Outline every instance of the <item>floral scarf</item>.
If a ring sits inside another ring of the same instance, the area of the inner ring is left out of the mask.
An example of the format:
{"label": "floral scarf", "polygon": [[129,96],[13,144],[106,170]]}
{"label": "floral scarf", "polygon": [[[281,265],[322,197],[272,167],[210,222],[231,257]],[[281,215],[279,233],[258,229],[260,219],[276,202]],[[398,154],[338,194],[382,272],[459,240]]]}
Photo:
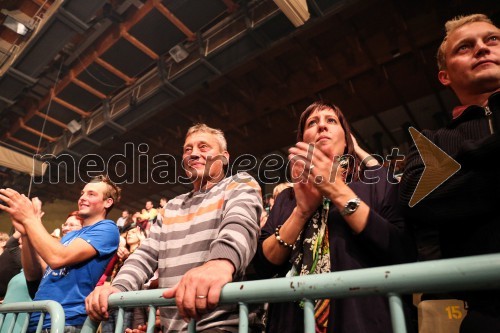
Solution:
{"label": "floral scarf", "polygon": [[[329,243],[327,222],[330,205],[330,200],[325,198],[322,204],[313,215],[302,232],[294,246],[292,252],[291,261],[293,266],[291,271],[291,275],[303,275],[327,273],[331,271]],[[315,306],[316,332],[326,332],[330,307],[330,299],[317,299]]]}

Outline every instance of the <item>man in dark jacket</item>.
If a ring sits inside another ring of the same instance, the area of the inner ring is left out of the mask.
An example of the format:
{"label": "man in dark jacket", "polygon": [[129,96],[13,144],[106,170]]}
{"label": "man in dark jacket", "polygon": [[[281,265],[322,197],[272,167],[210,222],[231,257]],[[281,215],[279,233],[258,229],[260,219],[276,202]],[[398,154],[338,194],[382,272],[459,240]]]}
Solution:
{"label": "man in dark jacket", "polygon": [[[429,247],[438,246],[443,258],[449,258],[500,252],[500,219],[498,209],[500,199],[498,167],[493,162],[494,156],[500,152],[500,142],[498,134],[500,127],[500,31],[489,18],[481,13],[453,19],[446,23],[446,36],[438,51],[439,80],[442,84],[451,88],[462,104],[453,110],[451,124],[435,131],[424,130],[423,134],[460,164],[461,169],[412,208],[408,204],[422,175],[425,166],[416,147],[412,147],[406,159],[406,165],[401,184],[401,202],[405,205],[407,216],[415,225],[417,232],[424,230],[435,230],[438,236],[434,243],[430,242],[424,245]],[[480,292],[468,292],[455,296],[467,301],[469,310],[461,326],[461,333],[470,332],[500,332],[500,291],[482,291]],[[436,259],[425,253],[421,253],[421,260]]]}

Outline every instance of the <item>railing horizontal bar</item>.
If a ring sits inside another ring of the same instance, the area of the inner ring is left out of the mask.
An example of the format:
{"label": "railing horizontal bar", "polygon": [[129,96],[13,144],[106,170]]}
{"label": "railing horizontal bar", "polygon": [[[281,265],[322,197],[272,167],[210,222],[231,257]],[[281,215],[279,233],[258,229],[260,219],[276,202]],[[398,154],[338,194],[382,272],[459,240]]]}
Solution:
{"label": "railing horizontal bar", "polygon": [[21,302],[5,304],[0,305],[0,313],[42,312],[40,318],[44,318],[44,313],[49,313],[51,317],[51,333],[63,333],[65,324],[65,316],[64,311],[61,305],[57,302],[48,300],[50,301],[41,301]]}
{"label": "railing horizontal bar", "polygon": [[[385,295],[389,293],[406,294],[417,292],[447,292],[459,290],[495,289],[500,287],[500,254],[485,255],[396,265],[304,276],[300,276],[289,278],[278,278],[265,280],[265,285],[260,281],[251,281],[228,283],[222,290],[220,302],[225,304],[238,302],[253,303],[275,302],[299,300],[305,298],[311,299],[326,298],[341,298],[371,295]],[[109,299],[110,306],[140,306],[155,305],[160,306],[175,305],[175,299],[165,299],[161,296],[163,289],[113,294]]]}
{"label": "railing horizontal bar", "polygon": [[32,312],[37,312],[41,311],[50,313],[53,312],[55,313],[62,309],[62,306],[58,302],[52,301],[30,301],[28,302],[20,302],[4,304],[0,305],[0,312],[5,313],[9,313]]}

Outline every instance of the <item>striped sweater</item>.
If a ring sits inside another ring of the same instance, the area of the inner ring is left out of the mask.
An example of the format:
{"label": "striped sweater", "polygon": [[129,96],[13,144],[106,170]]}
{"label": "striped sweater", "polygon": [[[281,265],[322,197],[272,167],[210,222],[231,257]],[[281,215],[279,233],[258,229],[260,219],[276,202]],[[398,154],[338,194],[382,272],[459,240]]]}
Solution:
{"label": "striped sweater", "polygon": [[[263,209],[260,187],[252,177],[245,173],[241,173],[224,179],[207,191],[190,192],[179,196],[169,201],[166,207],[161,227],[155,224],[151,231],[150,237],[143,241],[140,246],[126,261],[113,282],[113,286],[123,291],[140,290],[144,282],[153,276],[154,271],[158,268],[159,278],[159,288],[173,287],[188,270],[202,265],[209,260],[218,259],[228,259],[234,264],[235,270],[232,281],[238,281],[242,279],[246,268],[255,254],[259,232],[259,219]],[[224,305],[205,315],[197,324],[197,331],[213,327],[238,328],[238,313],[236,305]],[[166,307],[161,309],[161,317],[164,328],[163,332],[187,331],[187,325],[177,313],[176,307]]]}

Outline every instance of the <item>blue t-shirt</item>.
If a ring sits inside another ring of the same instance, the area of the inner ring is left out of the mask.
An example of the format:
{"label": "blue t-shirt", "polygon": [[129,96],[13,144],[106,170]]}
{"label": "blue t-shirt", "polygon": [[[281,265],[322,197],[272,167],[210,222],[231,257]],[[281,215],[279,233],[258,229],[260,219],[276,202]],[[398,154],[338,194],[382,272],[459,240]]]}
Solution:
{"label": "blue t-shirt", "polygon": [[[56,270],[47,267],[42,279],[34,300],[53,300],[59,302],[62,306],[64,310],[66,319],[66,326],[74,326],[83,325],[87,315],[85,309],[85,299],[94,289],[99,279],[104,272],[106,267],[118,248],[119,242],[119,232],[115,223],[110,220],[102,220],[90,226],[86,226],[79,230],[70,232],[61,239],[61,243],[67,247],[75,238],[80,238],[86,241],[96,249],[97,255],[90,259],[75,265],[66,267]],[[39,321],[40,313],[31,314],[29,330],[35,330]],[[45,318],[43,328],[50,328],[50,316],[47,314]]]}

